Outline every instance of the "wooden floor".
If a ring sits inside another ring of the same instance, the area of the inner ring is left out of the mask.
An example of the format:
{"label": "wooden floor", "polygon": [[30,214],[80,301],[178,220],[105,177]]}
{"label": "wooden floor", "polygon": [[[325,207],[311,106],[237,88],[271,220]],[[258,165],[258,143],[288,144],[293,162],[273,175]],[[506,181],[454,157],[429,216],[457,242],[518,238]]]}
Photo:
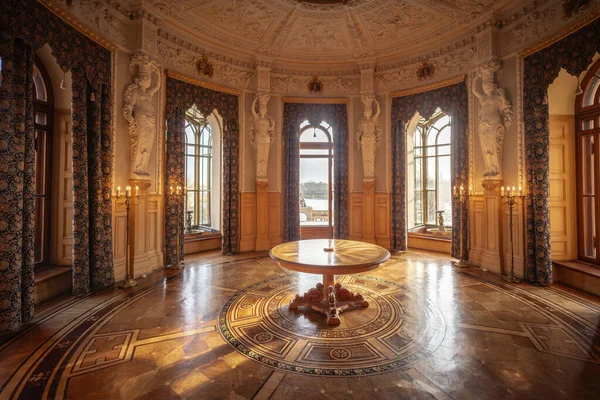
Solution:
{"label": "wooden floor", "polygon": [[456,270],[447,258],[434,253],[411,252],[393,257],[380,268],[362,275],[342,277],[342,284],[367,298],[370,307],[345,311],[341,326],[328,327],[322,315],[310,310],[289,310],[286,305],[296,292],[304,292],[321,280],[321,276],[295,273],[283,269],[264,254],[247,253],[230,257],[213,252],[188,257],[185,270],[160,270],[145,279],[134,289],[111,288],[89,296],[63,299],[39,308],[35,321],[0,345],[0,399],[115,399],[400,399],[597,398],[600,391],[600,300],[557,285],[546,287],[506,283],[493,274],[473,268]]}

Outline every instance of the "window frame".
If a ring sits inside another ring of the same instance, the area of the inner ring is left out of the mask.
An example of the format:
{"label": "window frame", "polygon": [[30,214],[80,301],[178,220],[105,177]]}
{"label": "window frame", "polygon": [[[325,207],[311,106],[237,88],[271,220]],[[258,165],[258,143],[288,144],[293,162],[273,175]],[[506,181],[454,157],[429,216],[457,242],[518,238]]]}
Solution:
{"label": "window frame", "polygon": [[[185,160],[184,167],[185,185],[187,186],[188,167],[187,166],[188,157],[193,157],[194,161],[194,178],[193,189],[187,188],[187,195],[194,195],[193,208],[193,219],[192,228],[201,226],[211,228],[212,226],[211,209],[213,182],[212,183],[213,153],[214,144],[212,128],[205,117],[194,107],[186,112],[186,123],[184,131],[184,156]],[[189,126],[192,130],[195,139],[195,143],[188,142],[187,135],[187,130]],[[200,190],[201,175],[202,171],[208,187],[208,189]],[[209,135],[208,145],[202,144],[205,133]],[[206,214],[200,212],[200,208],[206,202]],[[205,202],[200,202],[200,198],[201,194],[206,194]],[[194,150],[193,154],[188,153],[188,146],[193,146]],[[203,161],[206,160],[206,172],[203,168]],[[185,212],[189,211],[187,201],[185,207]],[[195,115],[191,115],[190,110],[194,110]]]}
{"label": "window frame", "polygon": [[[46,90],[47,101],[37,100],[37,92],[34,79],[34,95],[33,108],[35,143],[35,173],[36,177],[35,194],[34,235],[34,269],[38,271],[51,265],[51,228],[52,218],[51,214],[52,196],[52,185],[54,120],[54,94],[51,79],[40,57],[35,55],[34,64],[40,74]],[[36,119],[37,112],[46,114],[46,124],[39,124]],[[43,179],[44,185],[40,188],[38,176],[39,170],[43,167]],[[38,148],[44,144],[43,161],[38,157]],[[40,199],[43,199],[43,214],[38,213]],[[38,229],[41,222],[43,229]],[[44,132],[43,139],[39,133]]]}
{"label": "window frame", "polygon": [[[426,121],[422,122],[422,119],[418,122],[413,134],[413,157],[415,165],[413,178],[414,182],[414,195],[415,199],[414,204],[414,226],[412,229],[437,225],[435,211],[439,210],[439,162],[441,157],[449,157],[452,164],[452,143],[451,139],[452,119],[450,115],[440,111]],[[435,189],[427,189],[428,178],[428,158],[435,158]],[[434,219],[433,223],[427,221],[429,209],[427,201],[429,192],[434,192],[435,204]],[[439,136],[445,129],[450,129],[450,143],[438,144]],[[421,159],[421,189],[417,190],[417,159]],[[417,198],[420,197],[422,208],[422,219],[418,222]],[[435,136],[435,140],[433,145],[428,145],[427,140],[430,134],[432,134],[432,129],[436,129]],[[444,117],[448,117],[448,123],[438,128],[434,126],[438,121]],[[440,148],[447,145],[449,149],[448,154],[440,154]],[[417,135],[420,135],[421,145],[419,146],[415,145]],[[435,151],[433,155],[429,155],[427,150],[433,148]],[[420,155],[416,156],[417,150],[420,150]]]}
{"label": "window frame", "polygon": [[[332,126],[323,121],[319,125],[305,124],[301,124],[300,132],[298,137],[299,143],[299,159],[328,159],[328,220],[327,224],[319,225],[303,225],[301,221],[300,224],[301,228],[305,230],[313,228],[317,229],[327,227],[330,235],[333,233],[333,197],[334,199],[333,186],[334,150],[333,133],[328,131]],[[307,142],[302,142],[301,139],[304,133],[312,129],[317,129],[325,134],[327,138],[328,142],[317,142],[313,143]],[[327,155],[317,154],[302,154],[302,150],[328,150]],[[328,127],[323,126],[323,123],[326,123]],[[298,189],[300,194],[300,186]]]}

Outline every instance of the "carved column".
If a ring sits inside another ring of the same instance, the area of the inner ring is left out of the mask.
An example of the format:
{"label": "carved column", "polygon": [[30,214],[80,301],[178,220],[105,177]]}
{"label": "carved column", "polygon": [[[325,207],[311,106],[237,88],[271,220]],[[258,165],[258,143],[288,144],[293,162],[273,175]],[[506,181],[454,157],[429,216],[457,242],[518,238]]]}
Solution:
{"label": "carved column", "polygon": [[268,186],[268,163],[270,148],[273,138],[275,125],[274,120],[267,112],[267,108],[270,97],[270,67],[262,63],[258,63],[257,68],[257,80],[258,92],[252,106],[252,122],[250,130],[250,138],[256,152],[256,235],[255,251],[265,251],[270,249],[269,231]]}
{"label": "carved column", "polygon": [[362,240],[366,242],[376,243],[375,232],[375,161],[376,149],[379,143],[381,136],[381,130],[379,121],[380,109],[379,105],[375,99],[374,90],[374,66],[370,63],[361,65],[360,71],[361,75],[361,98],[363,105],[363,114],[356,133],[357,146],[361,154],[363,166],[363,188],[362,221],[363,233]]}

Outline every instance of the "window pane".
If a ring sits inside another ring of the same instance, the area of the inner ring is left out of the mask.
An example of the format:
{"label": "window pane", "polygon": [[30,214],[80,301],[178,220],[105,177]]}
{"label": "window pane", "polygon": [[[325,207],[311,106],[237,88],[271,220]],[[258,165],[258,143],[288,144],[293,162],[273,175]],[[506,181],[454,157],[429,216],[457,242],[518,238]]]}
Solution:
{"label": "window pane", "polygon": [[436,143],[437,133],[437,129],[430,128],[427,133],[426,144],[427,145],[435,145]]}
{"label": "window pane", "polygon": [[426,150],[426,155],[429,156],[435,156],[436,154],[436,147],[434,146],[430,147],[428,147],[424,150]]}
{"label": "window pane", "polygon": [[451,131],[450,126],[447,126],[438,133],[437,142],[437,144],[449,144],[451,141]]}
{"label": "window pane", "polygon": [[195,176],[194,159],[196,159],[192,156],[187,156],[186,159],[186,169],[185,173],[186,177],[186,185],[188,190],[192,190],[195,189],[194,183],[195,181]]}
{"label": "window pane", "polygon": [[583,195],[594,195],[594,157],[593,150],[594,144],[592,135],[588,135],[583,137],[582,144],[582,174],[583,172],[582,180],[582,191]]}
{"label": "window pane", "polygon": [[422,128],[419,126],[417,126],[414,136],[414,143],[415,147],[417,146],[421,146],[422,144]]}
{"label": "window pane", "polygon": [[301,225],[328,225],[329,219],[329,163],[327,158],[300,158],[300,198],[301,204],[300,211]]}
{"label": "window pane", "polygon": [[435,225],[436,223],[436,218],[435,220],[436,214],[435,215],[436,207],[436,192],[434,191],[428,191],[427,194],[427,219],[426,223],[429,224]]}
{"label": "window pane", "polygon": [[419,191],[423,189],[423,173],[422,169],[423,159],[421,158],[415,158],[415,190]]}
{"label": "window pane", "polygon": [[423,192],[419,190],[420,191],[415,191],[415,225],[421,225],[424,223],[423,220]]}
{"label": "window pane", "polygon": [[415,157],[422,156],[422,149],[421,147],[417,147],[415,148],[414,149],[414,155]]}
{"label": "window pane", "polygon": [[452,200],[451,177],[451,160],[449,156],[438,157],[438,201],[437,210],[445,210],[444,219],[446,226],[451,226],[452,222]]}
{"label": "window pane", "polygon": [[300,138],[300,142],[309,143],[323,143],[321,142],[329,143],[329,139],[327,135],[323,130],[316,128],[309,128],[303,132]]}
{"label": "window pane", "polygon": [[47,114],[42,112],[37,112],[36,110],[35,117],[35,123],[41,125],[46,125],[47,123]]}
{"label": "window pane", "polygon": [[433,126],[436,130],[440,130],[443,127],[449,124],[450,124],[450,118],[448,115],[444,115],[444,116],[440,118],[435,122]]}
{"label": "window pane", "polygon": [[594,128],[594,119],[589,119],[582,121],[582,130],[590,130]]}
{"label": "window pane", "polygon": [[596,258],[595,240],[594,239],[596,229],[595,224],[595,197],[583,197],[583,225],[584,253],[586,257]]}
{"label": "window pane", "polygon": [[600,86],[600,79],[598,76],[594,76],[590,81],[585,91],[584,95],[583,104],[581,104],[585,107],[588,106],[593,105],[594,99],[599,86]]}
{"label": "window pane", "polygon": [[426,159],[427,167],[426,188],[429,190],[435,190],[436,188],[436,161],[435,157],[431,157]]}
{"label": "window pane", "polygon": [[451,148],[450,145],[444,145],[438,147],[438,155],[442,156],[443,155],[450,155]]}
{"label": "window pane", "polygon": [[34,85],[36,94],[36,99],[44,102],[48,101],[47,91],[44,80],[39,70],[36,65],[34,65],[33,76]]}
{"label": "window pane", "polygon": [[319,155],[328,156],[329,154],[329,149],[300,149],[300,155]]}

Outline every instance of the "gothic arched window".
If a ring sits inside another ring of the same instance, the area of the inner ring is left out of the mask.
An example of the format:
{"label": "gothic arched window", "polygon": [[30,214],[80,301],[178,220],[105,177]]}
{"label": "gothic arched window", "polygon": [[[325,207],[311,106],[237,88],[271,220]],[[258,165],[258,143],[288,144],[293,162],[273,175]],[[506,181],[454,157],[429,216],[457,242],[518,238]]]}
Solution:
{"label": "gothic arched window", "polygon": [[317,125],[311,125],[307,120],[300,125],[300,169],[299,173],[300,179],[300,227],[327,227],[330,236],[333,231],[333,177],[334,151],[332,130],[331,126],[324,121]]}
{"label": "gothic arched window", "polygon": [[213,192],[213,176],[212,172],[213,166],[213,133],[212,128],[205,117],[198,111],[196,107],[191,107],[186,114],[185,139],[185,175],[187,191],[187,197],[186,212],[191,212],[191,217],[192,227],[203,226],[210,227],[213,225],[211,219],[211,207]]}
{"label": "gothic arched window", "polygon": [[446,226],[451,226],[452,220],[451,161],[451,125],[450,116],[438,111],[429,120],[421,119],[418,123],[413,135],[414,157],[414,226],[437,225],[436,211],[444,211],[443,215]]}

